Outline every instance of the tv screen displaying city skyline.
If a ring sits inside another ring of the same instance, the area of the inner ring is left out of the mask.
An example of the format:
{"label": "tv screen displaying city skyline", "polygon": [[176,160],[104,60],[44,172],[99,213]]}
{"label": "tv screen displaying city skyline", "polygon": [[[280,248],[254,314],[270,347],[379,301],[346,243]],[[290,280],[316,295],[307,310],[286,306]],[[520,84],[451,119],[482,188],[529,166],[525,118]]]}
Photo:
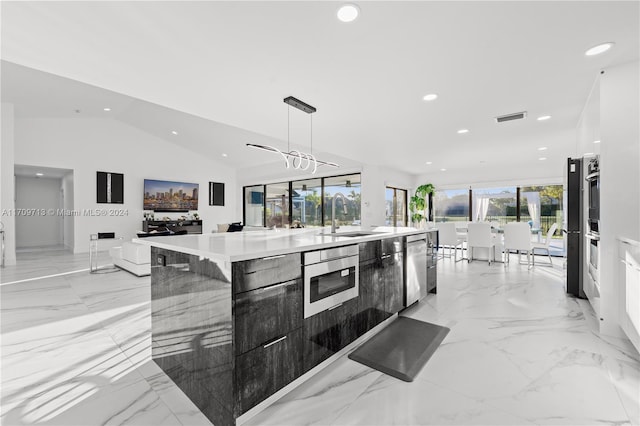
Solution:
{"label": "tv screen displaying city skyline", "polygon": [[198,209],[198,200],[199,184],[195,183],[145,179],[144,182],[144,202],[143,209],[164,212],[184,212]]}

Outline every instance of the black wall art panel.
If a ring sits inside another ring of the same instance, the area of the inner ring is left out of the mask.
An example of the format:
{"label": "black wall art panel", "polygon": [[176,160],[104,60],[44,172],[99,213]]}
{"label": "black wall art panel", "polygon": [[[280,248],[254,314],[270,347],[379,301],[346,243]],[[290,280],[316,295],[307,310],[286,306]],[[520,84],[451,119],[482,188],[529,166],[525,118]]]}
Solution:
{"label": "black wall art panel", "polygon": [[224,183],[213,182],[209,182],[209,206],[224,206],[224,193],[225,187]]}
{"label": "black wall art panel", "polygon": [[97,173],[97,203],[122,204],[124,203],[123,197],[124,189],[123,187],[124,175],[120,173],[103,172],[99,171]]}

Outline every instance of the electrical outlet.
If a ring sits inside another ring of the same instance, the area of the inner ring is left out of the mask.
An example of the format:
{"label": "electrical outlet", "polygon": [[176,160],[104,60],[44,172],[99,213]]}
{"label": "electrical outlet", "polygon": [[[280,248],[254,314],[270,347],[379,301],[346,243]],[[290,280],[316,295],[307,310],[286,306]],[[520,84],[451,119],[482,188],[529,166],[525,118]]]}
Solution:
{"label": "electrical outlet", "polygon": [[161,254],[157,256],[157,264],[160,266],[166,266],[166,256]]}

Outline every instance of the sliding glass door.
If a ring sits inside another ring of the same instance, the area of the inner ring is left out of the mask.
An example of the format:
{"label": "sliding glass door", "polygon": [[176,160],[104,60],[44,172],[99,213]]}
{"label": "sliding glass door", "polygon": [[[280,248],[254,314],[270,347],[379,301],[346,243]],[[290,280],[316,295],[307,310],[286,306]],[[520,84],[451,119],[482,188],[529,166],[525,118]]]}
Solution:
{"label": "sliding glass door", "polygon": [[273,227],[282,228],[289,225],[289,182],[270,184],[266,185],[266,195],[265,199],[266,213],[266,227]]}
{"label": "sliding glass door", "polygon": [[334,195],[340,191],[346,198],[346,202],[338,200],[336,206],[336,216],[338,225],[361,225],[361,174],[351,174],[349,175],[335,176],[244,187],[244,225],[249,226],[262,226],[282,228],[290,225],[294,227],[308,227],[329,225],[331,220],[331,209]]}
{"label": "sliding glass door", "polygon": [[445,190],[435,191],[434,196],[434,218],[436,222],[457,221],[469,221],[469,189],[453,189],[451,190]]}
{"label": "sliding glass door", "polygon": [[322,182],[320,178],[292,182],[292,226],[296,227],[299,225],[304,227],[315,226],[322,226]]}
{"label": "sliding glass door", "polygon": [[473,189],[472,204],[472,217],[474,221],[498,222],[500,226],[504,225],[509,222],[513,222],[517,220],[516,210],[517,204],[516,187],[500,187],[498,188],[487,188]]}
{"label": "sliding glass door", "polygon": [[331,225],[331,219],[333,199],[336,193],[342,193],[347,199],[346,203],[341,199],[337,199],[335,212],[337,225],[361,225],[361,185],[360,174],[348,175],[324,178],[324,225]]}
{"label": "sliding glass door", "polygon": [[386,187],[385,194],[386,213],[385,224],[392,226],[407,226],[407,190],[391,187]]}

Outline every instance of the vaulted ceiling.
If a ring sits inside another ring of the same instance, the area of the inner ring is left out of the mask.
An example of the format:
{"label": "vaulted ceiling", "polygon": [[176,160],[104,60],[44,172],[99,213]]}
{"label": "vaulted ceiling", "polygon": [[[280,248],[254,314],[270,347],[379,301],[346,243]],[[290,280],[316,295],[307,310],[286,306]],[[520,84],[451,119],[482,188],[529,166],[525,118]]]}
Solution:
{"label": "vaulted ceiling", "polygon": [[[337,2],[258,2],[184,1],[48,2],[2,2],[2,87],[3,101],[16,103],[16,116],[73,116],[79,108],[84,114],[104,116],[106,106],[113,117],[236,167],[254,167],[271,160],[268,153],[252,152],[244,144],[251,142],[287,147],[287,139],[308,151],[312,134],[314,151],[373,165],[380,165],[417,175],[430,174],[434,181],[474,176],[486,181],[506,180],[523,175],[530,177],[561,176],[565,157],[577,154],[575,127],[599,71],[639,59],[639,2],[592,1],[514,2],[360,1],[361,16],[351,24],[336,20]],[[311,116],[289,107],[281,101],[290,94],[318,108]],[[599,56],[585,57],[586,49],[606,41],[616,42],[613,49]],[[497,124],[493,117],[527,110],[527,119]],[[432,92],[439,97],[428,103],[421,98]],[[548,121],[537,121],[543,115],[552,116]]]}

